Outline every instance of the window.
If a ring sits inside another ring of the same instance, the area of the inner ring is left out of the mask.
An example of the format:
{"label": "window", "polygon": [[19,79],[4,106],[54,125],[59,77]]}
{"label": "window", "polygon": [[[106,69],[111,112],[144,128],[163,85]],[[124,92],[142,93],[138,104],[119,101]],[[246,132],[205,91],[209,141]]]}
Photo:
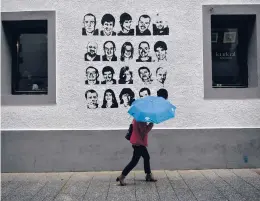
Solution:
{"label": "window", "polygon": [[30,11],[26,12],[2,12],[2,52],[2,77],[2,103],[9,105],[12,104],[43,104],[56,103],[56,61],[55,54],[56,50],[55,39],[55,11],[38,11],[32,12]]}
{"label": "window", "polygon": [[230,88],[235,87],[235,88],[242,87],[248,87],[248,54],[249,42],[251,38],[253,32],[253,28],[255,24],[256,15],[211,15],[211,36],[212,68],[212,87],[216,88],[219,87],[226,87]]}
{"label": "window", "polygon": [[9,30],[6,32],[11,33],[12,38],[10,41],[10,45],[12,61],[12,94],[48,94],[48,76],[47,49],[47,20],[27,20],[25,21],[7,21],[3,22],[3,26],[5,30]]}
{"label": "window", "polygon": [[259,55],[260,47],[260,12],[259,14],[260,4],[251,4],[229,5],[203,5],[203,33],[201,38],[203,41],[203,63],[204,99],[250,99],[260,98],[260,59]]}

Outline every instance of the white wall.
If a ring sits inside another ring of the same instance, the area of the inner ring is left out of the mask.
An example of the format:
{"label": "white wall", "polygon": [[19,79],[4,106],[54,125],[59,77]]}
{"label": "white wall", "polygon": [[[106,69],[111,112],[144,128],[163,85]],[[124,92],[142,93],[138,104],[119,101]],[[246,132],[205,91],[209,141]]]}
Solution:
{"label": "white wall", "polygon": [[[161,39],[167,42],[168,48],[168,84],[166,88],[169,93],[169,99],[177,107],[176,118],[156,126],[157,128],[224,127],[260,127],[260,99],[236,100],[204,100],[202,44],[203,37],[202,32],[202,4],[224,4],[259,3],[259,0],[222,1],[218,0],[211,1],[191,0],[159,0],[143,0],[142,3],[137,1],[79,1],[55,1],[37,0],[33,1],[3,0],[2,5],[2,11],[53,10],[57,12],[57,93],[57,104],[53,106],[2,106],[2,129],[108,129],[127,128],[130,119],[126,109],[102,109],[90,110],[86,108],[85,91],[90,88],[84,84],[85,78],[85,70],[88,65],[83,59],[86,45],[90,41],[97,41],[100,46],[106,40],[111,39],[121,46],[125,40],[131,40],[136,47],[141,40],[156,41]],[[116,17],[117,23],[121,13],[126,12],[132,15],[135,24],[141,14],[145,13],[152,16],[155,12],[164,13],[169,20],[170,36],[156,37],[151,36],[144,38],[135,36],[130,38],[116,36],[108,38],[99,36],[89,38],[81,35],[82,21],[83,15],[89,12],[95,14],[99,23],[103,14],[110,13]],[[138,81],[136,71],[141,64],[134,62],[129,65],[133,70]],[[106,85],[94,88],[99,92],[101,102]],[[118,61],[110,65],[119,72],[119,68],[124,65]],[[113,88],[118,96],[123,86],[117,85]],[[131,88],[136,89],[136,97],[141,85],[136,83]],[[154,95],[158,88],[156,84],[152,89]],[[154,63],[152,69],[156,69],[158,63]]]}

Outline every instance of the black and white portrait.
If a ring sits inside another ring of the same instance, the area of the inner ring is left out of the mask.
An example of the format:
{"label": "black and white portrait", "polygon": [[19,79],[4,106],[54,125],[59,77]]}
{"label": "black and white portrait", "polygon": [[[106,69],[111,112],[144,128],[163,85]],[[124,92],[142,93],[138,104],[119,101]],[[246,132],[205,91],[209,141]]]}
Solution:
{"label": "black and white portrait", "polygon": [[115,26],[115,17],[114,19],[113,15],[109,14],[105,14],[102,18],[101,21],[101,25],[102,23],[103,30],[101,30],[100,35],[103,36],[115,36],[116,34],[115,30],[114,32],[113,30]]}
{"label": "black and white portrait", "polygon": [[140,98],[148,96],[152,95],[151,94],[151,92],[149,88],[143,87],[145,88],[141,88],[139,92],[139,94]]}
{"label": "black and white portrait", "polygon": [[85,61],[99,61],[101,60],[100,55],[97,54],[97,52],[98,46],[96,42],[89,42],[87,46],[87,53],[85,55]]}
{"label": "black and white portrait", "polygon": [[159,67],[158,69],[157,67],[156,74],[156,80],[161,84],[164,86],[165,81],[167,76],[167,70],[165,68],[161,67]]}
{"label": "black and white portrait", "polygon": [[89,91],[88,89],[85,93],[85,97],[87,102],[87,108],[90,109],[94,109],[98,108],[98,94],[95,90],[91,89]]}
{"label": "black and white portrait", "polygon": [[168,91],[166,89],[162,88],[157,91],[157,96],[160,97],[161,97],[167,100],[168,98]]}
{"label": "black and white portrait", "polygon": [[99,79],[99,74],[98,70],[94,67],[93,66],[89,66],[86,70],[86,77],[85,84],[88,85],[94,85],[99,84],[98,77]]}
{"label": "black and white portrait", "polygon": [[133,91],[129,88],[123,88],[119,95],[120,103],[123,107],[130,107],[135,100],[135,95]]}
{"label": "black and white portrait", "polygon": [[157,59],[158,62],[163,61],[167,61],[167,46],[165,42],[163,41],[157,41],[154,46],[154,49]]}
{"label": "black and white portrait", "polygon": [[113,90],[109,89],[108,89],[104,92],[103,103],[101,107],[102,108],[118,108],[118,102],[117,102],[115,94]]}
{"label": "black and white portrait", "polygon": [[155,18],[155,23],[153,25],[153,35],[169,35],[169,29],[168,25],[161,15],[159,14],[157,14]]}
{"label": "black and white portrait", "polygon": [[138,24],[136,27],[136,34],[137,36],[146,35],[151,35],[151,30],[150,32],[149,28],[151,21],[151,17],[147,15],[142,15],[139,17]]}
{"label": "black and white portrait", "polygon": [[138,70],[139,77],[140,77],[143,82],[143,83],[147,84],[151,84],[153,82],[152,78],[152,74],[149,68],[144,66],[142,68],[141,66]]}
{"label": "black and white portrait", "polygon": [[103,48],[104,50],[104,55],[102,57],[102,61],[117,61],[117,56],[115,55],[116,47],[114,42],[112,41],[106,41],[104,44]]}
{"label": "black and white portrait", "polygon": [[133,84],[133,72],[131,71],[130,70],[129,66],[125,66],[121,68],[119,76],[119,80],[118,83],[121,84]]}
{"label": "black and white portrait", "polygon": [[122,46],[121,50],[121,54],[120,59],[122,61],[127,61],[133,59],[134,49],[133,45],[129,42],[125,42]]}
{"label": "black and white portrait", "polygon": [[130,35],[134,35],[134,29],[131,28],[132,22],[132,17],[127,13],[123,13],[122,15],[121,13],[120,19],[119,23],[120,22],[121,29],[119,33],[118,32],[118,36]]}
{"label": "black and white portrait", "polygon": [[113,68],[109,66],[105,66],[102,70],[102,74],[103,74],[104,81],[101,82],[101,84],[116,84],[116,80],[114,79],[114,75],[115,73]]}
{"label": "black and white portrait", "polygon": [[150,50],[150,46],[148,42],[144,41],[142,41],[139,45],[138,49],[139,55],[138,60],[137,58],[136,62],[152,62],[152,58],[153,57],[149,56]]}
{"label": "black and white portrait", "polygon": [[96,28],[96,18],[93,14],[90,13],[86,14],[83,18],[83,22],[82,35],[98,35],[99,30],[97,29]]}

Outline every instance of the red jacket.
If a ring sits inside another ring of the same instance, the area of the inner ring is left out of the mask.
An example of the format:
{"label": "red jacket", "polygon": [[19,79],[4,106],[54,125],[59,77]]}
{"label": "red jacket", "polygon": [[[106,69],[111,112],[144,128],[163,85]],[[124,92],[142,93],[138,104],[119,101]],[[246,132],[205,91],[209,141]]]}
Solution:
{"label": "red jacket", "polygon": [[133,129],[132,134],[130,139],[130,143],[134,145],[139,145],[148,146],[148,134],[151,130],[153,126],[154,125],[150,123],[148,126],[146,122],[138,122],[134,119],[132,123],[133,125]]}

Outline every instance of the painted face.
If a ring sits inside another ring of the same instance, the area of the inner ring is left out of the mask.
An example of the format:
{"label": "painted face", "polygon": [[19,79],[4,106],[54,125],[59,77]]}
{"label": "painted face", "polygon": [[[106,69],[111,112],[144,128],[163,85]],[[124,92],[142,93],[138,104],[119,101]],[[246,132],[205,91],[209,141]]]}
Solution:
{"label": "painted face", "polygon": [[85,16],[84,22],[84,26],[86,30],[87,33],[92,33],[94,31],[95,27],[95,20],[93,16]]}
{"label": "painted face", "polygon": [[93,93],[89,92],[88,94],[87,92],[87,102],[88,108],[92,108],[90,109],[95,108],[97,107],[97,101],[98,97],[97,93]]}
{"label": "painted face", "polygon": [[132,20],[125,20],[123,24],[123,29],[127,31],[128,31],[132,28],[131,27]]}
{"label": "painted face", "polygon": [[132,47],[130,45],[126,45],[128,46],[125,46],[125,50],[124,55],[125,58],[130,58],[132,53],[131,54]]}
{"label": "painted face", "polygon": [[131,76],[132,78],[130,71],[129,70],[124,73],[125,79],[125,81],[127,81],[131,80]]}
{"label": "painted face", "polygon": [[162,19],[158,16],[155,23],[157,28],[159,29],[163,29],[164,27],[164,23]]}
{"label": "painted face", "polygon": [[164,48],[158,47],[155,52],[158,59],[159,60],[164,60],[166,57],[166,50],[162,49]]}
{"label": "painted face", "polygon": [[123,93],[122,98],[125,104],[129,104],[130,100],[130,96],[127,92],[126,94],[124,94]]}
{"label": "painted face", "polygon": [[142,57],[144,57],[148,56],[149,52],[149,47],[147,43],[141,43],[141,44],[139,48],[139,55]]}
{"label": "painted face", "polygon": [[148,92],[149,91],[145,90],[141,92],[140,93],[140,98],[144,97],[149,96]]}
{"label": "painted face", "polygon": [[112,72],[111,71],[107,71],[105,72],[104,72],[103,76],[106,82],[110,82],[112,80],[113,76]]}
{"label": "painted face", "polygon": [[105,98],[107,102],[112,102],[112,93],[108,92],[106,92]]}
{"label": "painted face", "polygon": [[161,83],[163,84],[164,83],[166,79],[167,71],[164,69],[160,68],[157,73],[157,80]]}
{"label": "painted face", "polygon": [[148,28],[150,24],[150,19],[148,18],[141,17],[138,23],[138,26],[140,30],[140,32],[143,32],[148,29]]}
{"label": "painted face", "polygon": [[97,78],[96,70],[92,68],[89,68],[86,73],[86,74],[88,81],[95,81]]}
{"label": "painted face", "polygon": [[114,54],[115,49],[112,43],[110,42],[109,42],[105,45],[104,49],[105,53],[108,57],[112,57]]}
{"label": "painted face", "polygon": [[103,29],[104,29],[104,33],[107,35],[111,35],[113,30],[114,25],[113,22],[104,22]]}
{"label": "painted face", "polygon": [[140,76],[143,81],[148,80],[150,78],[150,74],[148,70],[146,69],[141,69],[140,72]]}
{"label": "painted face", "polygon": [[89,55],[94,56],[96,55],[97,51],[97,44],[95,43],[89,43],[87,48]]}

